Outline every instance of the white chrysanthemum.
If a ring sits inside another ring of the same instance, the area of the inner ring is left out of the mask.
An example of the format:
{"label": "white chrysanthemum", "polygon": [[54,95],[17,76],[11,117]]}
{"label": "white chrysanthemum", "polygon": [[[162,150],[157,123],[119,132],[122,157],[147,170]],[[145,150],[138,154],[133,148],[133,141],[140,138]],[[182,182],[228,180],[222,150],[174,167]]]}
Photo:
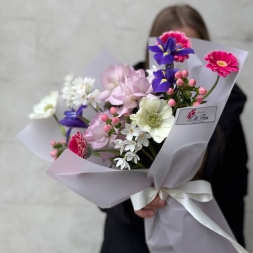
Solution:
{"label": "white chrysanthemum", "polygon": [[81,106],[82,105],[87,105],[88,103],[88,94],[87,96],[86,92],[76,92],[74,95],[73,93],[72,100],[73,107],[77,108]]}
{"label": "white chrysanthemum", "polygon": [[156,98],[152,99],[143,97],[140,102],[139,106],[139,110],[136,114],[136,122],[139,127],[142,131],[148,132],[154,140],[155,142],[160,143],[167,137],[173,125],[174,117],[172,114],[172,109],[165,100]]}
{"label": "white chrysanthemum", "polygon": [[100,97],[101,92],[97,89],[95,90],[87,96],[88,103],[92,105],[95,108],[97,108],[97,104],[101,102]]}
{"label": "white chrysanthemum", "polygon": [[72,82],[75,88],[76,92],[80,92],[81,93],[86,92],[84,93],[89,94],[91,90],[92,86],[93,87],[95,81],[96,80],[88,77],[82,78],[80,77],[75,79],[74,78],[73,82]]}
{"label": "white chrysanthemum", "polygon": [[73,75],[67,75],[64,79],[64,83],[61,93],[62,91],[62,97],[66,102],[67,106],[70,107],[72,106],[72,82],[74,79]]}
{"label": "white chrysanthemum", "polygon": [[64,84],[67,85],[71,84],[74,79],[74,76],[71,74],[67,74],[69,75],[65,76],[64,80]]}
{"label": "white chrysanthemum", "polygon": [[86,105],[89,104],[89,95],[93,86],[95,79],[94,79],[87,77],[83,78],[79,77],[74,79],[72,78],[71,80],[71,75],[65,77],[65,81],[64,86],[62,90],[62,97],[66,100],[67,106],[69,106],[77,108],[82,105]]}
{"label": "white chrysanthemum", "polygon": [[126,135],[126,139],[128,140],[132,140],[134,136],[138,136],[138,134],[139,128],[135,126],[137,125],[133,123],[131,124],[127,124],[126,122],[125,127],[125,129],[121,130],[121,133],[125,135]]}
{"label": "white chrysanthemum", "polygon": [[47,96],[41,100],[39,104],[35,105],[33,108],[33,112],[29,115],[30,119],[37,119],[48,118],[54,115],[56,108],[57,102],[59,95],[58,91],[52,91],[49,96]]}
{"label": "white chrysanthemum", "polygon": [[120,167],[121,170],[125,168],[128,168],[126,169],[130,170],[130,166],[128,162],[126,161],[126,157],[122,158],[115,158],[114,161],[117,161],[116,166],[116,167]]}

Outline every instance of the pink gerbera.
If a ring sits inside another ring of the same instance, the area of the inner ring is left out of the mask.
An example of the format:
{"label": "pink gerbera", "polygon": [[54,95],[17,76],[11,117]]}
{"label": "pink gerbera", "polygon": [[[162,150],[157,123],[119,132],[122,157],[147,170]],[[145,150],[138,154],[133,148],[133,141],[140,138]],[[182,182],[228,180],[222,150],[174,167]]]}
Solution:
{"label": "pink gerbera", "polygon": [[239,68],[238,67],[238,61],[236,57],[231,53],[229,53],[222,51],[212,51],[204,57],[204,61],[205,60],[208,62],[206,66],[206,67],[211,69],[213,72],[217,72],[219,76],[225,77],[231,73],[232,72],[237,72]]}
{"label": "pink gerbera", "polygon": [[[181,47],[181,49],[187,48],[191,48],[192,46],[191,41],[186,36],[184,33],[177,31],[170,31],[168,32],[164,32],[160,37],[160,38],[165,44],[168,39],[168,38],[172,38],[176,39],[176,45]],[[189,55],[175,55],[174,57],[176,62],[183,62],[184,60],[189,58]]]}
{"label": "pink gerbera", "polygon": [[91,155],[91,147],[87,142],[85,139],[83,134],[79,132],[78,132],[74,135],[73,135],[69,141],[68,146],[69,150],[70,150],[79,156],[86,159],[87,158]]}

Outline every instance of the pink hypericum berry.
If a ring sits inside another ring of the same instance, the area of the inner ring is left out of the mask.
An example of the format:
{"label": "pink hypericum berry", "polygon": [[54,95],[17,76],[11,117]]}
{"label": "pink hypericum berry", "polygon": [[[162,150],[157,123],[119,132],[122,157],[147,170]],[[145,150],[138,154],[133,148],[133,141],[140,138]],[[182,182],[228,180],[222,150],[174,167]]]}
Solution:
{"label": "pink hypericum berry", "polygon": [[66,139],[62,139],[61,142],[62,144],[66,144]]}
{"label": "pink hypericum berry", "polygon": [[114,125],[118,125],[120,123],[120,119],[118,117],[114,117],[113,119],[112,117],[112,124]]}
{"label": "pink hypericum berry", "polygon": [[193,106],[197,106],[201,104],[199,102],[195,102],[194,104],[193,102]]}
{"label": "pink hypericum berry", "polygon": [[117,113],[117,108],[113,107],[110,108],[110,113],[113,115]]}
{"label": "pink hypericum berry", "polygon": [[103,128],[105,133],[109,133],[111,129],[111,126],[109,125],[105,125]]}
{"label": "pink hypericum berry", "polygon": [[178,79],[176,82],[177,86],[182,86],[184,83],[185,82],[181,79]]}
{"label": "pink hypericum berry", "polygon": [[170,95],[174,94],[174,90],[171,88],[169,88],[167,92],[168,95]]}
{"label": "pink hypericum berry", "polygon": [[168,101],[168,105],[172,107],[174,107],[176,105],[176,101],[173,99],[169,99]]}
{"label": "pink hypericum berry", "polygon": [[181,73],[183,78],[187,78],[188,76],[188,71],[187,70],[183,70]]}
{"label": "pink hypericum berry", "polygon": [[196,80],[194,79],[190,79],[188,82],[188,83],[190,87],[194,87],[196,84]]}
{"label": "pink hypericum berry", "polygon": [[103,114],[102,117],[101,117],[103,122],[106,122],[109,118],[110,117],[106,114]]}
{"label": "pink hypericum berry", "polygon": [[182,75],[180,71],[179,71],[175,73],[175,78],[178,79],[182,78]]}
{"label": "pink hypericum berry", "polygon": [[197,102],[202,103],[203,101],[203,96],[202,95],[198,95],[196,98],[196,100]]}
{"label": "pink hypericum berry", "polygon": [[52,157],[56,157],[58,151],[55,149],[51,151],[50,154]]}
{"label": "pink hypericum berry", "polygon": [[205,95],[207,91],[204,87],[200,87],[198,91],[199,94],[201,95]]}
{"label": "pink hypericum berry", "polygon": [[50,144],[53,146],[57,143],[53,140],[51,140]]}

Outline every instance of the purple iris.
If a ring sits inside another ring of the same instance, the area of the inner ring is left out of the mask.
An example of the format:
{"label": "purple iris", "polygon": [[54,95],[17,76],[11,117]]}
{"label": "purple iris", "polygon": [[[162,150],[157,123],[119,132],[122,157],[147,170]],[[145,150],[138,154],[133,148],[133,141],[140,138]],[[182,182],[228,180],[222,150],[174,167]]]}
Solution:
{"label": "purple iris", "polygon": [[168,38],[168,39],[165,44],[160,38],[156,38],[158,43],[157,45],[153,46],[148,46],[149,50],[155,53],[154,55],[154,59],[156,60],[159,65],[165,64],[168,65],[173,63],[174,61],[174,57],[175,55],[179,56],[183,56],[188,55],[195,52],[194,51],[192,48],[182,48],[180,44],[178,45],[176,45],[176,39],[174,38]]}
{"label": "purple iris", "polygon": [[64,126],[69,127],[69,128],[66,134],[66,138],[68,141],[72,128],[87,128],[88,126],[84,121],[79,118],[81,116],[82,118],[82,110],[88,106],[86,106],[82,105],[76,112],[73,108],[71,111],[65,111],[64,113],[65,117],[63,119],[59,120],[59,123]]}
{"label": "purple iris", "polygon": [[155,72],[153,72],[153,74],[155,77],[152,82],[152,85],[154,92],[167,92],[168,90],[173,84],[175,80],[175,73],[180,69],[176,68],[171,68],[169,67],[165,70],[159,70]]}

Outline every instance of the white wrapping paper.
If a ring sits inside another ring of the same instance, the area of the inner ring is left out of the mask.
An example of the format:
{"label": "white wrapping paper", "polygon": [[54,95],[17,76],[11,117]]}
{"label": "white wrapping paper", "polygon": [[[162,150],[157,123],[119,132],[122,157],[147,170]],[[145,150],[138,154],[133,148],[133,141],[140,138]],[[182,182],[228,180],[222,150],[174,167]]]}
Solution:
{"label": "white wrapping paper", "polygon": [[[132,195],[151,187],[158,192],[163,188],[173,189],[191,180],[200,167],[209,140],[215,128],[238,74],[234,73],[225,78],[220,78],[219,82],[215,89],[207,99],[208,102],[197,107],[178,109],[172,129],[163,146],[150,168],[142,170],[123,171],[107,168],[107,163],[97,158],[85,160],[67,150],[53,163],[47,173],[52,177],[80,195],[102,208],[111,207],[127,199]],[[188,197],[178,198],[171,196],[166,199],[167,204],[165,208],[157,211],[153,218],[145,219],[146,240],[151,252],[156,253],[210,253],[219,252],[223,253],[246,252],[233,246],[230,241],[219,235],[217,228],[215,232],[201,223],[196,216],[210,217],[203,221],[207,223],[209,218],[226,234],[234,238],[214,199],[207,202],[201,202],[194,200],[189,200],[200,209],[201,214],[197,212],[193,215],[181,204],[188,201]],[[195,55],[191,55],[185,68],[189,71],[190,77],[196,79],[198,85],[210,89],[216,78],[216,74],[205,67],[204,56],[212,50],[222,50],[231,52],[238,58],[240,70],[247,56],[247,52],[241,50],[203,41],[192,39]],[[49,150],[45,148],[39,149],[31,144],[32,140],[28,141],[28,130],[30,138],[36,136],[43,135],[42,141],[49,143],[52,137],[56,132],[56,124],[49,127],[43,121],[43,127],[38,123],[33,122],[29,127],[19,134],[19,138],[37,154],[45,158],[49,156]],[[102,72],[100,67],[102,60],[91,67],[95,74],[89,77],[96,77]],[[189,121],[187,115],[194,109],[198,117],[193,121]]]}

